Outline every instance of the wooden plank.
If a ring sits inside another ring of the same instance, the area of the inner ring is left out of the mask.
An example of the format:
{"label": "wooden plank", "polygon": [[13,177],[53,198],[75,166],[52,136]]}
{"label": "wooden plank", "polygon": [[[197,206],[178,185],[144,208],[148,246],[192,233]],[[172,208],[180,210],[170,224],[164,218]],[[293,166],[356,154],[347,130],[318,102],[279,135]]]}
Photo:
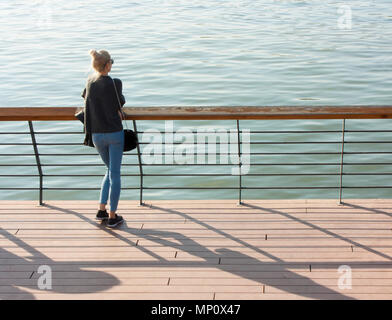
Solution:
{"label": "wooden plank", "polygon": [[[361,262],[356,262],[354,261],[349,263],[349,266],[352,270],[352,272],[355,272],[355,270],[360,270],[361,272],[365,272],[377,269],[378,270],[386,270],[384,271],[392,270],[392,262],[390,261],[374,262],[369,263]],[[312,263],[311,266],[312,271],[321,271],[334,269],[337,270],[343,264],[337,263],[332,263],[321,262],[319,263]]]}
{"label": "wooden plank", "polygon": [[240,293],[236,294],[230,293],[215,293],[215,300],[317,300],[346,300],[350,299],[373,300],[392,300],[392,294],[381,294],[359,293],[354,294],[352,293],[348,293],[344,296],[340,294],[322,294],[314,293],[306,295],[296,294],[286,292],[284,293]]}
{"label": "wooden plank", "polygon": [[[182,215],[148,214],[121,213],[125,220],[135,222],[189,222],[195,222],[202,221],[206,223],[219,221],[236,222],[262,221],[265,223],[280,223],[284,224],[291,223],[300,223],[304,222],[313,223],[317,222],[323,224],[333,223],[340,224],[348,224],[351,222],[355,224],[374,223],[374,224],[391,223],[391,218],[373,214],[340,214],[336,215],[328,214],[292,214],[288,215],[278,214],[263,214],[262,216],[252,213],[248,214],[242,213],[214,213],[204,214],[185,212],[185,211],[180,214]],[[95,214],[84,214],[77,216],[59,214],[51,212],[39,212],[31,214],[18,214],[20,213],[4,214],[0,213],[0,223],[8,221],[13,222],[33,222],[37,220],[36,217],[39,213],[42,222],[72,222],[86,220],[91,222],[95,222]]]}
{"label": "wooden plank", "polygon": [[[220,256],[211,254],[206,257],[199,253],[189,254],[184,258],[176,257],[176,261],[171,262],[181,264],[187,263],[191,261],[198,261],[203,262],[208,258],[207,262],[210,263],[212,258],[222,259],[219,264],[224,266],[229,265],[243,265],[248,264],[261,265],[267,263],[281,262],[286,263],[308,263],[313,265],[315,263],[327,263],[335,262],[341,265],[362,262],[370,263],[371,262],[377,263],[390,261],[390,256],[386,256],[374,254],[367,254],[360,256],[348,256],[334,257],[332,253],[330,256],[307,254],[300,255],[285,253],[276,253],[266,252],[265,255],[255,256],[249,256],[241,254],[243,258],[233,255]],[[69,263],[72,264],[73,261],[80,263],[91,263],[98,264],[103,261],[110,262],[117,266],[121,261],[130,265],[132,260],[134,265],[138,265],[150,261],[152,265],[157,257],[171,261],[175,253],[170,253],[154,252],[154,256],[147,252],[146,254],[130,254],[121,259],[116,255],[104,254],[95,256],[91,255],[83,258],[82,254],[76,255],[48,255],[44,258],[33,257],[26,255],[21,255],[17,258],[9,256],[0,258],[0,262],[4,265],[28,264],[32,263],[53,264]],[[170,262],[163,262],[164,265]],[[195,258],[192,260],[189,258]]]}
{"label": "wooden plank", "polygon": [[[299,246],[312,247],[323,247],[340,246],[344,247],[351,244],[369,247],[377,246],[380,247],[391,246],[391,238],[386,238],[380,239],[376,237],[371,238],[367,237],[357,238],[355,242],[350,238],[346,240],[340,239],[333,237],[301,237],[303,238],[277,236],[276,238],[260,239],[253,239],[245,241],[238,239],[239,240],[221,239],[184,239],[179,242],[173,242],[170,246],[174,248],[179,248],[191,246],[196,246],[206,248],[217,249],[223,247],[235,249],[238,247],[249,246],[253,248],[261,248],[266,246],[270,246],[284,248]],[[152,248],[168,245],[158,238],[154,241],[144,239],[139,237],[138,239],[125,239],[121,238],[107,239],[103,238],[98,244],[96,239],[83,239],[83,247],[87,248],[91,247],[110,246],[125,246],[136,245],[142,248]],[[81,239],[68,239],[65,241],[60,239],[48,241],[47,239],[23,239],[25,240],[17,239],[11,241],[7,239],[0,239],[0,247],[6,248],[8,246],[15,247],[16,245],[38,247],[72,247],[81,245]]]}
{"label": "wooden plank", "polygon": [[[145,204],[140,206],[138,200],[119,200],[125,209],[149,210],[152,208],[177,208],[181,209],[188,208],[199,208],[200,204],[202,208],[226,208],[231,207],[239,210],[248,209],[247,205],[254,205],[260,209],[267,208],[285,208],[289,209],[298,208],[311,208],[320,209],[337,208],[343,210],[370,210],[376,208],[387,208],[392,209],[392,198],[390,199],[345,199],[342,205],[339,205],[336,199],[283,199],[271,200],[267,199],[263,200],[257,199],[243,199],[243,204],[238,206],[238,200],[228,199],[176,200],[146,200]],[[22,208],[51,209],[52,206],[61,208],[72,208],[76,209],[91,208],[97,209],[97,200],[85,200],[76,202],[73,200],[47,200],[43,206],[40,206],[36,200],[20,200],[16,201],[12,200],[0,200],[1,210],[8,209]]]}
{"label": "wooden plank", "polygon": [[[354,242],[349,238],[346,240],[331,237],[327,239],[325,237],[319,238],[313,237],[308,239],[304,238],[281,237],[276,239],[267,238],[269,240],[259,239],[254,239],[246,241],[241,240],[209,239],[186,239],[170,243],[170,247],[180,249],[186,248],[192,245],[197,252],[206,249],[215,250],[223,247],[235,250],[242,247],[260,248],[259,249],[271,247],[280,248],[303,247],[313,248],[322,247],[326,248],[339,246],[344,247],[348,245],[360,246],[366,248],[391,247],[391,239],[362,238]],[[139,246],[137,247],[153,250],[153,248],[168,246],[168,243],[158,238],[154,241],[140,238],[136,239],[121,239],[101,239],[97,244],[97,239],[83,239],[82,247],[87,248],[111,247],[113,246],[118,247]],[[66,243],[62,239],[48,241],[47,239],[23,239],[25,240],[18,239],[11,241],[7,239],[0,239],[0,247],[5,249],[8,247],[13,248],[16,246],[43,248],[81,247],[81,239],[67,239]]]}
{"label": "wooden plank", "polygon": [[[52,276],[56,279],[96,279],[116,277],[124,281],[135,278],[141,279],[144,278],[171,278],[170,284],[175,279],[183,281],[185,285],[187,281],[199,281],[204,278],[207,281],[220,281],[220,279],[240,280],[249,279],[253,281],[271,280],[278,279],[297,279],[308,278],[316,281],[319,279],[338,279],[341,275],[338,270],[316,271],[304,270],[282,271],[281,269],[273,271],[245,271],[239,270],[230,272],[223,269],[213,268],[204,268],[201,270],[190,269],[166,268],[145,269],[136,267],[131,270],[113,269],[108,268],[90,269],[83,271],[53,271]],[[375,280],[380,281],[392,279],[392,270],[386,271],[381,271],[374,269],[367,271],[363,271],[359,268],[352,272],[352,281],[356,283],[363,280],[366,281]],[[38,279],[41,275],[36,272],[11,272],[3,273],[5,279],[14,279],[25,278]]]}
{"label": "wooden plank", "polygon": [[14,272],[10,271],[11,272],[0,272],[0,284],[5,278],[5,280],[14,279],[27,279],[31,276],[32,272],[27,271],[23,271],[19,272],[18,271]]}
{"label": "wooden plank", "polygon": [[[123,285],[119,286],[103,285],[58,285],[53,281],[51,291],[62,293],[93,293],[101,291],[105,291],[105,293],[175,293],[179,294],[186,293],[202,293],[225,292],[261,292],[261,285],[245,286],[241,285],[237,286],[200,285],[192,286],[175,286],[164,284],[166,285]],[[42,293],[42,289],[41,291],[36,284],[30,287],[23,287],[23,291],[35,294],[38,293]],[[0,293],[9,293],[14,289],[10,286],[0,286]]]}
{"label": "wooden plank", "polygon": [[[82,252],[78,253],[72,252],[63,252],[60,250],[57,252],[38,257],[32,257],[31,253],[18,254],[17,259],[13,253],[7,252],[0,252],[0,263],[6,263],[6,261],[11,259],[15,260],[26,259],[35,259],[33,260],[41,259],[44,257],[58,261],[71,261],[76,259],[79,261],[89,261],[94,260],[98,261],[103,260],[116,260],[120,261],[130,259],[142,259],[151,257],[150,253],[139,250],[134,250],[131,252],[113,252],[109,250],[98,252]],[[155,252],[153,253],[162,258],[176,258],[176,251],[173,249],[170,251]],[[186,258],[196,257],[196,255],[189,254]],[[211,255],[209,257],[213,258],[215,256]],[[203,256],[197,255],[203,258]]]}
{"label": "wooden plank", "polygon": [[[385,294],[392,295],[392,286],[352,286],[351,289],[339,289],[338,285],[279,285],[275,286],[258,284],[256,285],[239,285],[235,286],[231,285],[188,285],[184,286],[178,285],[123,285],[119,286],[103,285],[57,285],[53,283],[52,289],[47,291],[53,292],[74,294],[95,293],[104,291],[106,293],[122,293],[126,294],[135,293],[175,293],[179,294],[188,293],[267,293],[282,294],[291,293],[304,295],[321,294],[333,294],[346,296],[346,294]],[[23,287],[24,292],[35,294],[40,294],[45,290],[41,290],[35,285]],[[11,293],[15,291],[14,287],[8,286],[0,286],[0,293]]]}
{"label": "wooden plank", "polygon": [[[279,287],[280,286],[317,286],[315,285],[330,287],[336,287],[341,274],[335,273],[335,278],[320,279],[316,279],[312,277],[301,277],[284,279],[286,278],[237,278],[238,279],[229,278],[170,278],[170,285],[179,286],[194,286],[198,285],[213,286],[249,286],[262,285]],[[352,286],[357,287],[370,286],[389,287],[387,289],[392,287],[392,279],[368,279],[358,278],[352,280]]]}
{"label": "wooden plank", "polygon": [[193,253],[188,252],[178,251],[176,255],[177,259],[187,258],[197,254],[199,257],[210,258],[218,256],[222,257],[221,265],[225,263],[224,259],[233,259],[237,263],[243,259],[252,260],[264,261],[268,255],[273,255],[273,259],[279,259],[287,261],[290,260],[297,260],[308,259],[309,261],[318,260],[329,260],[334,259],[338,261],[347,260],[364,260],[368,259],[370,260],[374,259],[379,260],[392,260],[392,257],[389,259],[368,251],[354,252],[327,252],[329,251],[322,252],[318,251],[308,252],[273,252],[265,250],[259,250],[263,252],[247,252],[231,251],[225,250],[225,253],[221,255],[218,253],[210,251]]}
{"label": "wooden plank", "polygon": [[[33,294],[16,292],[18,293],[10,293],[0,294],[0,299],[7,300],[29,300],[33,299],[38,300],[178,300],[179,296],[178,293],[168,293],[164,292],[156,293],[146,293],[142,292],[134,293],[113,293],[104,291],[106,292],[94,293],[88,293],[80,294],[74,293],[70,294],[53,292],[36,292]],[[211,293],[205,293],[191,292],[193,293],[181,292],[181,300],[213,300],[215,294]]]}
{"label": "wooden plank", "polygon": [[[54,222],[46,222],[42,223],[37,221],[38,222],[24,222],[20,223],[10,222],[5,222],[0,224],[0,228],[7,229],[20,229],[24,228],[29,229],[55,229],[59,227],[58,223]],[[103,230],[110,230],[112,229],[106,228],[104,224],[98,221],[89,223],[81,221],[71,223],[67,222],[62,224],[61,227],[64,230],[68,230],[66,229],[72,230],[76,229],[95,230],[98,228],[103,228]],[[143,224],[141,223],[134,223],[126,221],[126,225],[130,228],[135,229],[140,229]]]}
{"label": "wooden plank", "polygon": [[[207,263],[204,261],[188,261],[188,263],[179,262],[177,261],[164,263],[162,262],[149,262],[147,261],[143,263],[137,262],[132,263],[132,262],[115,263],[111,261],[106,263],[79,263],[75,264],[69,263],[50,263],[53,272],[63,272],[80,271],[85,269],[104,270],[112,271],[113,269],[122,270],[129,272],[133,272],[139,268],[143,268],[144,271],[151,270],[157,271],[164,270],[171,270],[173,269],[180,270],[184,269],[198,271],[211,268],[212,267],[222,269],[228,272],[241,272],[258,271],[309,271],[309,266],[306,262],[302,263],[264,263],[260,265],[228,265],[222,266],[212,261],[212,263]],[[18,264],[0,265],[0,272],[8,272],[25,271],[36,272],[42,264],[32,262],[24,264]],[[369,268],[364,270],[373,270],[377,268],[379,270],[390,271],[391,268],[384,268],[375,264],[374,268]],[[338,267],[332,266],[328,270],[337,270]]]}
{"label": "wooden plank", "polygon": [[162,260],[158,260],[158,257],[148,255],[149,254],[141,255],[135,260],[131,258],[133,257],[120,259],[118,258],[111,260],[105,257],[83,258],[79,260],[71,259],[64,257],[59,258],[55,260],[48,258],[33,258],[29,259],[15,258],[8,259],[4,258],[0,260],[0,266],[13,265],[13,266],[20,265],[29,265],[33,264],[44,265],[71,265],[90,266],[100,266],[111,265],[121,267],[121,266],[144,265],[166,265],[175,264],[187,266],[188,265],[217,265],[219,262],[219,258],[208,258],[196,257],[194,256],[181,259],[177,259],[173,257],[159,257]]}
{"label": "wooden plank", "polygon": [[[379,119],[392,118],[392,106],[282,106],[260,106],[256,107],[244,106],[199,106],[191,106],[143,107],[124,107],[124,111],[127,115],[126,119],[139,120],[215,120],[244,119],[248,120],[253,119],[265,120],[292,119]],[[19,121],[38,120],[42,121],[47,120],[77,120],[74,115],[81,108],[69,107],[20,107],[16,108],[8,107],[4,107],[0,109],[0,121]]]}
{"label": "wooden plank", "polygon": [[[308,228],[296,228],[266,229],[268,228],[238,230],[234,229],[229,229],[216,227],[218,231],[199,228],[173,228],[173,231],[168,228],[161,228],[143,229],[143,233],[140,229],[118,229],[110,234],[106,230],[83,229],[92,232],[73,231],[76,233],[72,233],[72,229],[59,230],[51,229],[42,229],[33,231],[22,229],[17,229],[10,234],[16,234],[19,239],[33,239],[46,238],[50,239],[65,238],[77,238],[81,239],[86,238],[91,238],[107,239],[112,238],[114,234],[127,238],[133,239],[136,237],[152,237],[150,236],[176,238],[177,240],[191,238],[222,238],[226,236],[238,237],[244,240],[265,238],[265,235],[272,236],[284,235],[287,236],[303,236],[301,237],[324,235],[327,237],[333,235],[350,237],[355,236],[359,237],[364,236],[382,236],[387,237],[392,236],[392,231],[387,229],[362,229],[324,228],[320,229]],[[3,234],[0,238],[7,238],[7,234]]]}
{"label": "wooden plank", "polygon": [[[325,253],[352,253],[352,251],[357,252],[368,252],[370,249],[363,248],[353,249],[350,245],[345,246],[319,247],[298,247],[294,246],[290,247],[282,247],[267,246],[254,248],[250,248],[245,246],[238,246],[231,249],[236,252],[249,255],[259,252],[274,253],[304,253],[302,254],[318,252],[319,254]],[[40,254],[45,255],[52,256],[56,254],[60,255],[69,253],[80,254],[91,254],[100,253],[105,254],[109,253],[118,254],[128,253],[143,250],[143,247],[131,246],[106,246],[86,247],[82,246],[56,247],[42,247],[34,247]],[[177,257],[181,257],[180,253],[192,254],[205,253],[213,252],[222,247],[211,248],[213,247],[201,247],[197,245],[191,246],[172,247],[170,246],[162,245],[149,248],[155,253],[170,252],[174,251],[178,252]],[[30,255],[29,248],[28,246],[9,246],[0,253],[0,257],[5,257],[10,254],[19,255]],[[392,248],[372,248],[373,250],[377,250],[386,254],[392,252]]]}
{"label": "wooden plank", "polygon": [[392,295],[392,286],[375,286],[369,285],[359,286],[352,285],[352,289],[340,289],[337,284],[335,285],[328,286],[318,285],[310,285],[306,286],[300,285],[299,286],[295,285],[292,286],[288,285],[280,285],[275,287],[268,285],[265,286],[265,293],[272,293],[283,294],[289,292],[293,293],[310,294],[316,293],[317,294],[331,294],[335,292],[343,294],[353,294],[357,293],[368,294],[385,294]]}
{"label": "wooden plank", "polygon": [[[148,286],[165,286],[169,283],[169,278],[165,277],[143,278],[137,278],[135,277],[131,278],[119,279],[113,276],[109,277],[95,278],[57,278],[56,275],[52,275],[52,284],[56,286],[75,286],[73,287],[84,286],[139,286],[143,285]],[[18,286],[37,287],[39,277],[33,278],[18,278],[0,279],[0,288],[4,287],[3,288],[3,292],[8,292],[6,287],[13,286]],[[39,273],[38,276],[42,276]],[[53,288],[55,291],[56,287]]]}

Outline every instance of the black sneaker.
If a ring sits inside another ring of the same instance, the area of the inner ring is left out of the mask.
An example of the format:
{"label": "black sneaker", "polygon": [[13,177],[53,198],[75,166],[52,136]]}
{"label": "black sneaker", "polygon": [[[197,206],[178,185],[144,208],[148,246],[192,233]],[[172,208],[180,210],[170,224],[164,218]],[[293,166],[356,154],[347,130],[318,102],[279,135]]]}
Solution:
{"label": "black sneaker", "polygon": [[106,210],[102,211],[103,210],[100,210],[97,212],[96,219],[101,221],[106,220],[110,217],[109,216]]}
{"label": "black sneaker", "polygon": [[122,216],[118,216],[116,213],[115,218],[111,219],[109,217],[107,224],[108,227],[113,228],[120,224],[124,222],[124,218],[123,220]]}

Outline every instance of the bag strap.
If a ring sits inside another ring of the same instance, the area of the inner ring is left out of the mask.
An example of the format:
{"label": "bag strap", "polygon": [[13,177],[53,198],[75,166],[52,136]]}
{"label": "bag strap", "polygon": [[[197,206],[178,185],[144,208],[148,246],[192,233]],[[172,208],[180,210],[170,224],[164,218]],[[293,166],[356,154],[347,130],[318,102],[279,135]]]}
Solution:
{"label": "bag strap", "polygon": [[123,115],[123,119],[125,122],[126,127],[128,130],[127,122],[125,121],[125,117],[121,107],[121,104],[117,90],[114,79],[112,77],[112,80],[115,90],[118,103],[119,110],[122,115]]}

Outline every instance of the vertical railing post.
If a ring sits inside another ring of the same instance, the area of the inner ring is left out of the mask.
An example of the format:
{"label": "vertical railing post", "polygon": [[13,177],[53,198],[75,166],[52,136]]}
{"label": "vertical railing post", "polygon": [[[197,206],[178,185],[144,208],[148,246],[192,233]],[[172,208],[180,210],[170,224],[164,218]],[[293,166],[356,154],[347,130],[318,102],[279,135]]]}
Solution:
{"label": "vertical railing post", "polygon": [[39,197],[39,204],[42,205],[43,205],[43,175],[42,168],[40,160],[39,154],[35,137],[35,134],[33,126],[32,121],[28,121],[29,125],[30,133],[35,156],[40,180]]}
{"label": "vertical railing post", "polygon": [[343,180],[343,171],[344,153],[345,135],[345,119],[343,119],[342,128],[342,139],[341,154],[340,173],[340,179],[339,198],[339,205],[343,204],[342,203],[342,198]]}
{"label": "vertical railing post", "polygon": [[241,205],[242,203],[242,174],[241,169],[242,171],[241,149],[240,129],[239,124],[239,120],[236,120],[237,126],[237,142],[238,148],[239,166],[239,193],[238,197],[239,201],[238,204]]}
{"label": "vertical railing post", "polygon": [[[144,205],[143,200],[143,171],[141,155],[140,149],[140,145],[138,143],[137,146],[137,151],[139,167],[140,177],[140,192],[139,205]],[[135,133],[138,137],[137,130],[136,122],[134,119],[133,121],[133,125]]]}

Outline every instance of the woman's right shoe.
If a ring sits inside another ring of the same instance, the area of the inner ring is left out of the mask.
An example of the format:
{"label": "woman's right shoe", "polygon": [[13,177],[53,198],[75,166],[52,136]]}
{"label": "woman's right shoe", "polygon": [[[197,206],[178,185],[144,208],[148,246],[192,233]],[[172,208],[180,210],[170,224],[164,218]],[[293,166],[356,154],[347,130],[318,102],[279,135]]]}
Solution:
{"label": "woman's right shoe", "polygon": [[118,216],[116,213],[115,218],[112,218],[114,219],[109,218],[107,224],[108,227],[113,228],[120,224],[124,222],[124,218],[123,220],[122,216]]}
{"label": "woman's right shoe", "polygon": [[96,217],[96,219],[101,221],[108,220],[109,216],[106,210],[98,210]]}

